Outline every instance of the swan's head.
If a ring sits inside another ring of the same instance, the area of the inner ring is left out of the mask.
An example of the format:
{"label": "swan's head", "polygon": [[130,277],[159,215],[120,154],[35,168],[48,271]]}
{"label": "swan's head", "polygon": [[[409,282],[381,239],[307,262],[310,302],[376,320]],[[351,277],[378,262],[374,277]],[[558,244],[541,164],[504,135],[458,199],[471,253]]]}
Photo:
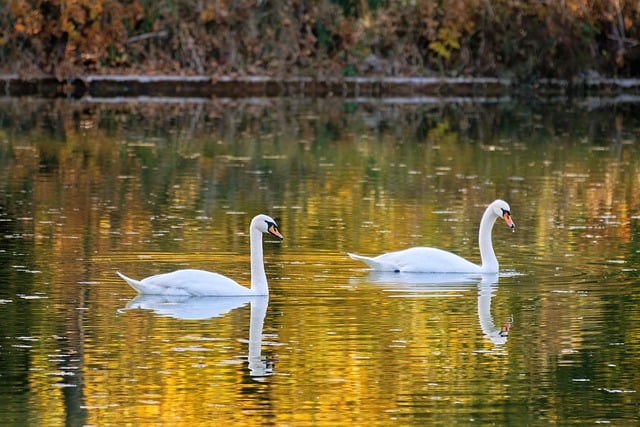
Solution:
{"label": "swan's head", "polygon": [[493,211],[496,216],[501,218],[505,221],[506,225],[510,227],[511,229],[515,229],[515,225],[511,217],[510,207],[508,203],[502,200],[495,200],[491,206]]}
{"label": "swan's head", "polygon": [[254,228],[263,233],[267,233],[272,235],[280,240],[284,238],[280,232],[276,223],[275,220],[267,215],[261,214],[254,217],[251,223],[251,228],[254,229]]}

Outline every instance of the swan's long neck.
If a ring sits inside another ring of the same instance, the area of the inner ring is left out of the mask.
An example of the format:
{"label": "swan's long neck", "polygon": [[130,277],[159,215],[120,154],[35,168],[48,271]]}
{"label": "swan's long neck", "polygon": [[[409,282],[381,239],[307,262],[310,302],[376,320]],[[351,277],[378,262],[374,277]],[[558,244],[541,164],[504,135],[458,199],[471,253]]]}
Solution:
{"label": "swan's long neck", "polygon": [[498,261],[495,254],[492,244],[492,229],[497,218],[493,211],[492,207],[490,205],[485,211],[482,217],[479,230],[479,245],[482,264],[481,268],[482,272],[491,273],[497,273],[499,269]]}
{"label": "swan's long neck", "polygon": [[250,231],[250,246],[251,276],[251,288],[253,294],[260,295],[268,295],[268,285],[264,267],[263,256],[262,233],[257,229],[251,226]]}

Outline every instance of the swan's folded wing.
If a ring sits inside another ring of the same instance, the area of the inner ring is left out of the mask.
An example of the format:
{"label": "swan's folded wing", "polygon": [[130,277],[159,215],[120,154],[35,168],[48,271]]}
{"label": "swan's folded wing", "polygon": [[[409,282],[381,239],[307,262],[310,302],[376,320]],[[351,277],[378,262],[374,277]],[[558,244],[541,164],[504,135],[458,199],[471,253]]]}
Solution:
{"label": "swan's folded wing", "polygon": [[430,273],[476,273],[480,271],[480,267],[453,253],[436,248],[428,247],[416,247],[388,254],[401,272]]}
{"label": "swan's folded wing", "polygon": [[373,258],[350,254],[348,255],[352,258],[364,262],[372,269],[376,271],[388,271],[422,273],[479,273],[480,267],[466,260],[455,254],[440,249],[429,247],[414,247],[399,251],[386,253]]}
{"label": "swan's folded wing", "polygon": [[223,275],[217,273],[201,270],[189,269],[185,269],[151,276],[140,281],[141,285],[145,286],[148,290],[142,293],[165,295],[219,296],[231,295],[229,290],[234,290],[231,294],[240,295],[244,292],[248,293],[249,289],[242,286],[233,280]]}
{"label": "swan's folded wing", "polygon": [[350,253],[346,253],[353,259],[363,262],[369,266],[372,270],[379,271],[398,271],[397,266],[393,264],[380,259],[383,255],[373,258]]}

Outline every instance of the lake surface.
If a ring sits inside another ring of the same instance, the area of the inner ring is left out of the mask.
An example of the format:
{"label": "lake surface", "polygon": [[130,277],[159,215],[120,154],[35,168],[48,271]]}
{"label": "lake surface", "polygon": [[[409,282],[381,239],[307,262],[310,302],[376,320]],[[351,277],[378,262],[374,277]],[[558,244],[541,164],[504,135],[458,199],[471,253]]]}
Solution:
{"label": "lake surface", "polygon": [[[470,425],[636,425],[640,419],[640,146],[640,105],[625,99],[591,99],[519,102],[499,99],[409,99],[85,100],[77,101],[4,98],[0,108],[0,425],[243,425],[305,426]],[[265,264],[271,292],[269,298],[141,298],[116,275],[117,270],[136,278],[187,267],[217,271],[249,285],[249,223],[254,215],[263,211],[277,219],[285,240],[264,239]],[[516,228],[514,233],[498,219],[492,233],[501,274],[479,276],[373,273],[346,252],[373,255],[418,245],[442,247],[478,263],[477,230],[482,211],[497,197],[509,202]]]}

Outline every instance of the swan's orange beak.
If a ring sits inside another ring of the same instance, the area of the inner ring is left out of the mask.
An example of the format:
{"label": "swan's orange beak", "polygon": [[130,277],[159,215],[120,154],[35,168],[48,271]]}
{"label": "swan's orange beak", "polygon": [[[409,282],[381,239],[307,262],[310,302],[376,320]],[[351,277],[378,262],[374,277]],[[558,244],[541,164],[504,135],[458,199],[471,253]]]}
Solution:
{"label": "swan's orange beak", "polygon": [[509,211],[504,211],[503,214],[503,218],[507,226],[511,228],[511,229],[515,229],[515,225],[512,219]]}
{"label": "swan's orange beak", "polygon": [[268,232],[272,235],[281,240],[285,239],[284,238],[282,234],[279,231],[276,225],[274,224],[270,224],[268,228]]}

